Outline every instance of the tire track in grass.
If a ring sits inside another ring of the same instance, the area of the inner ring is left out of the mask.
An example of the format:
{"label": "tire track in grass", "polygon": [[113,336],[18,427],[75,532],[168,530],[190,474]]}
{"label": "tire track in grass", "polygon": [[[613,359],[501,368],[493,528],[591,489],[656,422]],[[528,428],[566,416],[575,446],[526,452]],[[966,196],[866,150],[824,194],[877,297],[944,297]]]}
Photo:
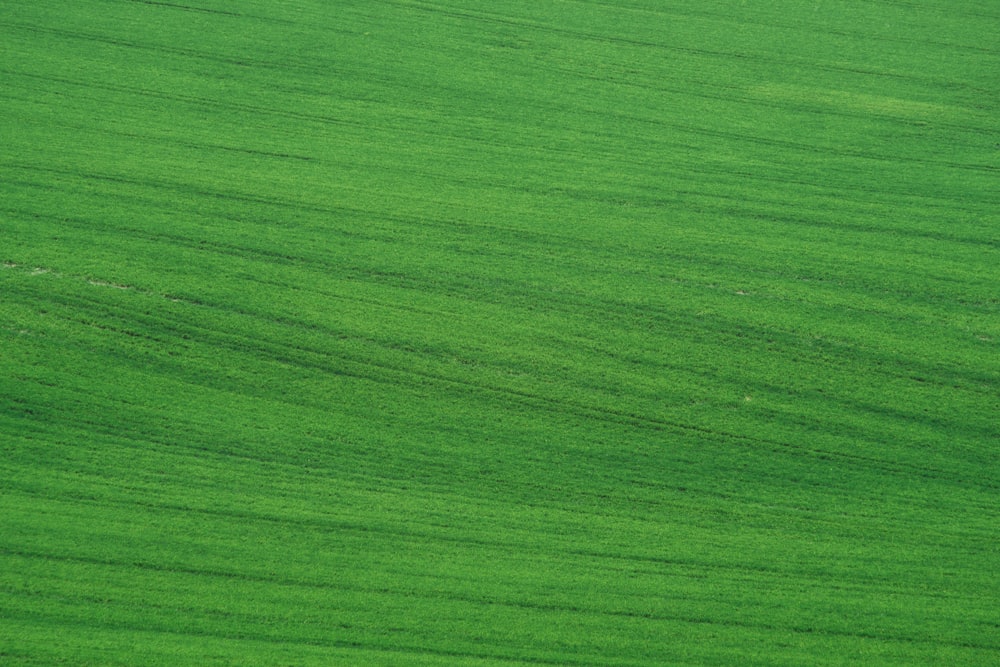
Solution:
{"label": "tire track in grass", "polygon": [[[351,123],[343,119],[336,119],[310,114],[293,116],[287,111],[248,105],[238,105],[230,102],[222,103],[217,100],[187,96],[169,96],[153,91],[116,86],[93,84],[83,84],[70,80],[61,83],[114,90],[158,98],[247,111],[270,115],[283,115],[301,120],[308,119],[322,122]],[[764,146],[791,149],[811,154],[818,150],[815,145],[758,137],[748,137],[747,135],[708,129],[704,127],[660,120],[658,124],[663,125],[671,130],[680,130],[685,133],[742,142]],[[869,159],[881,162],[887,161],[933,165],[943,165],[958,169],[966,169],[982,171],[990,173],[997,171],[997,167],[990,165],[981,165],[949,162],[928,158],[920,158],[908,157],[897,154],[879,154],[856,149],[835,149],[831,147],[824,147],[821,151],[840,156]],[[622,120],[637,121],[635,117],[626,117]],[[22,76],[43,76],[21,73]],[[745,102],[747,98],[735,98]],[[642,119],[648,122],[652,119]]]}
{"label": "tire track in grass", "polygon": [[111,428],[113,429],[115,427],[112,426]]}
{"label": "tire track in grass", "polygon": [[[188,508],[185,506],[178,506],[171,509],[178,511],[186,511]],[[252,517],[257,515],[250,513],[245,516],[241,515],[244,519],[248,518],[252,518]],[[281,520],[277,517],[272,517],[268,520],[278,521]],[[162,501],[157,501],[154,506],[162,506]],[[217,453],[212,455],[217,457],[220,455]],[[239,517],[236,518],[239,520]],[[225,458],[227,457],[222,457]],[[409,534],[411,533],[406,533]]]}
{"label": "tire track in grass", "polygon": [[[672,621],[677,617],[647,612],[632,613],[627,611],[594,607],[590,605],[536,604],[520,599],[507,599],[490,596],[470,596],[458,590],[443,591],[438,588],[426,590],[412,587],[403,589],[362,587],[312,580],[235,572],[227,570],[190,568],[176,565],[163,565],[99,558],[22,553],[23,557],[50,557],[60,560],[94,563],[116,567],[136,566],[148,570],[268,583],[325,590],[348,590],[360,592],[376,592],[413,597],[441,597],[460,602],[564,611],[584,611],[597,615],[646,617]],[[791,588],[815,585],[819,578],[826,587],[837,580],[838,575],[816,571],[783,569],[749,564],[734,565],[696,560],[600,552],[553,552],[529,547],[526,558],[546,557],[556,563],[564,562],[566,556],[580,556],[601,561],[641,562],[658,565],[652,574],[659,577],[680,578],[710,576],[715,581],[718,572],[733,572],[738,581],[759,581],[760,576],[773,577]],[[483,544],[449,536],[418,536],[410,534],[408,538],[432,542],[444,540],[463,548],[471,545],[478,548]],[[920,597],[926,594],[918,589],[905,591],[904,595]],[[431,577],[431,586],[435,581],[448,582],[453,577]],[[409,573],[403,569],[395,574],[405,578]],[[474,583],[474,579],[467,579],[466,584]],[[697,600],[699,597],[681,599]]]}
{"label": "tire track in grass", "polygon": [[[799,32],[809,32],[815,35],[824,36],[834,35],[849,37],[856,40],[903,44],[910,46],[917,44],[930,44],[947,49],[962,49],[980,53],[1000,55],[1000,50],[980,46],[932,40],[917,40],[881,34],[873,34],[870,30],[865,32],[834,27],[828,24],[808,24],[783,20],[777,15],[772,15],[767,21],[756,18],[759,14],[751,12],[735,18],[732,13],[720,13],[701,8],[690,7],[663,9],[613,4],[600,0],[573,0],[574,4],[595,6],[611,11],[620,11],[624,9],[639,14],[652,14],[664,17],[678,16],[689,17],[706,17],[726,24],[754,25],[764,27],[778,27]],[[952,16],[959,14],[1000,21],[1000,15],[995,16],[974,12],[968,7],[949,6],[948,10],[935,12]],[[905,6],[911,9],[934,10],[925,4],[896,3],[889,1],[882,4],[893,6]]]}
{"label": "tire track in grass", "polygon": [[[74,80],[62,80],[63,85],[82,86],[92,86],[114,91],[142,95],[149,95],[163,97],[164,93],[142,89],[106,84],[84,84]],[[871,154],[861,151],[839,151],[830,146],[825,148],[834,154],[885,160],[905,159],[897,155]],[[216,100],[186,96],[169,96],[165,99],[216,105],[229,104],[232,109],[232,103],[221,103]],[[711,133],[712,131],[701,126],[693,126],[675,123],[667,127],[690,133]],[[786,142],[788,147],[815,153],[816,147],[812,145],[803,145],[792,142]],[[636,117],[618,112],[622,121],[634,122],[638,121],[653,122],[651,118]],[[753,141],[743,134],[728,133],[723,136],[729,140],[745,141]],[[970,168],[994,170],[995,168],[985,165],[968,165],[946,163],[957,168]],[[250,111],[256,109],[260,112],[269,114],[282,113],[275,109],[249,106]],[[744,103],[759,103],[743,95],[732,100]],[[19,72],[20,76],[31,76],[45,78],[52,78],[44,75]],[[563,109],[577,114],[581,112],[578,107],[568,107]],[[926,159],[922,160],[929,165],[940,162]],[[554,108],[550,103],[541,108],[550,110]],[[776,105],[780,108],[787,108],[789,105]],[[660,119],[659,124],[669,123]],[[688,94],[683,91],[675,91],[681,94]],[[775,106],[772,102],[766,105]],[[771,143],[770,145],[782,145]]]}
{"label": "tire track in grass", "polygon": [[[527,665],[533,664],[576,665],[583,667],[608,667],[606,662],[597,663],[563,656],[551,659],[533,656],[518,656],[509,654],[454,650],[450,649],[377,643],[372,641],[327,639],[318,637],[294,638],[270,635],[266,633],[246,631],[231,631],[187,628],[181,629],[135,622],[104,620],[95,618],[77,619],[50,611],[31,614],[19,614],[18,618],[23,621],[32,620],[65,627],[85,628],[90,634],[96,630],[111,630],[120,638],[122,633],[131,631],[161,637],[206,638],[237,641],[244,645],[257,643],[278,646],[294,646],[369,652],[399,656],[433,656],[451,660],[460,659],[487,660],[494,665],[498,661],[504,664]],[[628,667],[643,665],[645,662],[621,662],[617,660],[610,664]]]}
{"label": "tire track in grass", "polygon": [[[30,559],[125,569],[254,583],[262,585],[316,589],[324,591],[345,592],[410,599],[444,600],[453,603],[492,607],[500,607],[544,613],[581,614],[656,623],[675,622],[690,624],[727,626],[792,634],[813,634],[834,637],[856,638],[879,641],[942,645],[981,650],[994,650],[1000,647],[997,643],[981,643],[958,639],[930,638],[909,634],[844,630],[799,622],[784,625],[714,617],[686,615],[661,611],[632,611],[625,609],[606,609],[584,604],[537,602],[526,599],[500,599],[484,596],[471,595],[457,591],[408,589],[402,590],[342,583],[312,582],[212,569],[189,568],[95,558],[6,550],[0,550],[0,554]],[[790,573],[757,568],[737,568],[742,571],[786,576]],[[625,556],[619,558],[675,565],[671,560],[655,558],[650,559]],[[697,563],[693,567],[711,570],[713,566]],[[805,581],[815,584],[815,578],[810,577]]]}
{"label": "tire track in grass", "polygon": [[[248,338],[214,329],[195,327],[201,331],[198,339],[240,354],[252,348],[256,355],[302,368],[364,381],[394,385],[402,378],[408,378],[407,387],[421,387],[429,380],[441,387],[447,387],[460,394],[471,390],[483,396],[502,397],[505,402],[543,409],[556,415],[566,414],[623,426],[640,427],[654,431],[695,434],[721,442],[738,442],[753,448],[762,448],[779,453],[794,453],[821,460],[830,459],[853,462],[860,465],[874,466],[884,471],[899,474],[913,474],[930,479],[958,479],[955,472],[949,473],[939,468],[909,462],[815,448],[805,445],[702,426],[604,406],[588,404],[534,392],[456,378],[428,371],[419,371],[367,357],[341,351],[335,356],[325,350],[307,347],[276,344],[270,341]],[[243,315],[254,316],[233,308],[227,310]]]}
{"label": "tire track in grass", "polygon": [[299,25],[300,22],[292,20],[279,18],[275,16],[265,16],[224,10],[218,8],[168,2],[164,0],[101,0],[103,4],[115,7],[129,4],[144,5],[160,8],[178,10],[186,12],[201,13],[230,18],[245,19],[281,25]]}
{"label": "tire track in grass", "polygon": [[[201,108],[233,112],[245,112],[262,116],[268,116],[292,120],[314,122],[329,125],[339,125],[352,126],[362,129],[368,127],[364,121],[326,115],[260,106],[242,103],[223,101],[213,98],[186,94],[182,95],[110,84],[103,84],[91,82],[83,83],[79,81],[46,75],[27,74],[22,72],[11,72],[7,70],[0,70],[0,74],[14,74],[18,76],[29,77],[85,88],[92,88],[109,92],[133,94],[142,97],[185,104]],[[101,101],[96,96],[94,102]],[[146,104],[139,107],[146,108]]]}
{"label": "tire track in grass", "polygon": [[[183,56],[228,65],[251,67],[275,67],[273,63],[248,59],[242,57],[221,55],[187,48],[145,44],[124,39],[120,37],[112,37],[73,30],[9,21],[0,21],[0,28],[4,28],[13,33],[29,33],[39,35],[50,35],[86,43],[93,42],[109,46],[147,51],[175,56]],[[87,85],[75,80],[69,80],[80,85]],[[17,72],[22,75],[27,75],[22,72]]]}
{"label": "tire track in grass", "polygon": [[[832,64],[821,60],[775,55],[761,49],[755,52],[732,50],[724,50],[671,44],[616,35],[603,34],[566,27],[560,27],[537,20],[516,17],[480,10],[454,10],[419,0],[385,0],[394,5],[430,14],[526,29],[543,34],[550,34],[580,41],[648,48],[661,52],[687,54],[730,63],[762,63],[777,67],[807,67],[813,70],[852,74],[861,74],[872,77],[931,82],[938,84],[954,85],[954,82],[930,77],[922,73],[908,73],[877,69],[855,65]],[[866,39],[871,39],[871,35],[865,35]]]}
{"label": "tire track in grass", "polygon": [[[365,356],[340,354],[335,366],[328,351],[312,347],[283,348],[266,342],[272,359],[357,379],[391,384],[397,382],[399,377],[410,377],[409,386],[419,386],[429,379],[440,386],[463,387],[535,406],[545,405],[547,411],[594,418],[621,425],[643,425],[654,430],[667,429],[676,432],[696,432],[703,435],[710,434],[721,441],[734,438],[751,446],[765,445],[777,451],[790,449],[821,458],[828,456],[853,459],[854,455],[769,439],[763,439],[743,433],[728,432],[624,410],[566,400],[534,392],[519,390],[462,379],[431,372],[408,371],[397,365],[375,361]],[[922,475],[934,478],[943,474],[942,470],[933,467],[919,466],[897,460],[875,458],[869,459],[898,472],[902,469],[921,470]],[[260,346],[262,341],[234,336],[224,346],[237,353]],[[234,308],[224,308],[242,317],[255,317],[254,313]],[[211,331],[212,340],[218,343],[227,337],[219,331]],[[381,340],[368,338],[366,342],[379,346],[385,345]],[[378,368],[382,373],[372,375],[371,368]],[[314,360],[304,363],[302,353]],[[301,323],[292,322],[292,326],[301,327]]]}
{"label": "tire track in grass", "polygon": [[[179,425],[169,437],[155,432],[134,432],[131,428],[125,433],[113,423],[89,422],[64,423],[65,427],[84,436],[83,442],[105,442],[122,456],[148,458],[152,456],[192,460],[207,456],[218,461],[217,469],[222,470],[224,461],[241,466],[279,467],[309,477],[314,474],[354,480],[351,484],[364,484],[375,472],[360,459],[356,465],[352,460],[358,456],[349,450],[339,449],[336,458],[316,465],[292,455],[266,457],[254,451],[233,450],[223,446],[205,447],[196,440],[209,435],[205,424]],[[812,525],[817,519],[809,509],[800,505],[795,496],[782,503],[747,495],[747,490],[730,489],[727,484],[718,489],[708,487],[680,489],[688,493],[680,496],[670,482],[645,482],[635,477],[634,471],[619,469],[614,474],[626,481],[627,495],[615,498],[621,502],[628,501],[622,508],[638,503],[645,505],[657,515],[665,510],[682,511],[688,516],[716,508],[724,508],[738,502],[767,526],[767,516],[792,518]],[[53,460],[49,480],[45,484],[10,481],[9,489],[41,495],[55,492],[54,480],[63,478],[83,483],[80,474],[89,475],[90,481],[68,496],[81,501],[107,500],[124,494],[128,502],[149,503],[138,499],[153,494],[161,477],[157,475],[135,483],[112,477],[105,478],[99,469],[88,473],[89,449],[63,461]],[[505,495],[515,492],[518,498],[530,499],[534,493],[539,501],[580,512],[580,505],[599,507],[612,499],[601,490],[574,489],[571,498],[539,493],[533,482],[510,477],[502,481]],[[827,528],[839,532],[849,526],[848,519],[884,521],[882,515],[855,509],[827,522]],[[917,519],[899,516],[895,519],[893,529],[901,534],[894,541],[905,539],[907,526],[920,524]],[[603,460],[598,459],[592,463],[582,460],[574,466],[581,472],[590,468],[599,471]],[[878,506],[884,501],[877,491],[872,491],[866,501]],[[762,471],[760,478],[763,482],[773,478],[781,480],[786,473],[768,474]],[[838,493],[836,485],[822,484],[824,494]],[[416,487],[432,491],[436,485],[417,480]],[[465,505],[474,500],[479,504],[486,502],[480,498],[460,495]],[[399,476],[393,470],[380,470],[381,477]],[[443,485],[441,493],[453,494],[452,485]],[[858,504],[866,502],[865,496],[852,493]],[[183,488],[202,489],[203,481]],[[983,504],[982,511],[995,513],[995,508]],[[24,441],[47,442],[35,436]],[[623,510],[617,509],[605,516],[616,516]],[[156,500],[156,507],[167,507],[162,500]],[[925,534],[923,540],[914,545],[927,545]],[[951,539],[942,532],[940,540]],[[812,493],[806,484],[802,492]],[[843,533],[845,537],[854,535],[848,531]],[[172,481],[173,489],[180,482]],[[30,432],[36,431],[29,423]],[[911,503],[914,508],[921,502]]]}
{"label": "tire track in grass", "polygon": [[[248,18],[249,16],[245,14],[203,7],[166,2],[161,0],[124,0],[133,4],[137,4],[183,10],[189,12],[204,13],[236,18]],[[264,20],[261,16],[251,16],[256,20]],[[114,0],[116,5],[121,0]]]}
{"label": "tire track in grass", "polygon": [[[361,216],[365,216],[365,211],[347,206],[331,208],[299,203],[293,204],[235,193],[211,192],[212,196],[219,199],[273,206],[299,212],[306,212],[337,216],[345,214]],[[66,175],[72,175],[86,179],[107,180],[111,182],[121,182],[142,187],[151,187],[202,195],[209,194],[196,186],[167,184],[154,182],[140,182],[110,177],[70,173]],[[428,226],[446,228],[451,225],[451,221],[403,216],[378,216],[382,218],[410,225]],[[692,263],[691,258],[676,253],[657,251],[658,259],[669,259],[673,262]],[[377,240],[377,236],[361,236],[356,232],[339,227],[327,229],[338,234]],[[248,248],[240,246],[228,246],[235,251],[242,252],[250,251],[256,254],[269,254],[264,248]],[[172,240],[176,243],[185,243],[194,247],[192,240],[180,235],[175,235]],[[729,257],[713,262],[720,267],[728,267]],[[132,229],[129,234],[140,235],[146,234],[148,238],[153,238],[141,229]],[[705,265],[705,259],[699,258],[697,266]],[[89,221],[80,220],[79,225],[89,225]],[[781,216],[769,216],[773,220],[782,220]],[[244,215],[233,221],[245,222]],[[339,267],[329,265],[325,268],[334,270]],[[550,239],[559,237],[551,237],[544,240],[547,244],[551,243]],[[20,211],[7,209],[9,213],[19,213]],[[797,223],[800,219],[792,218],[790,222]],[[66,217],[62,221],[69,222],[73,219]],[[750,264],[741,271],[751,270]],[[291,259],[291,255],[283,254],[285,258]],[[36,218],[38,213],[30,213]],[[525,236],[518,231],[518,236]],[[595,250],[602,247],[595,245]],[[993,242],[985,242],[992,246]]]}
{"label": "tire track in grass", "polygon": [[[368,342],[377,345],[384,345],[384,342],[380,341],[376,339],[368,339]],[[252,341],[245,344],[252,345]],[[984,435],[989,435],[989,433],[984,433]],[[312,352],[316,352],[315,348]],[[246,313],[243,314],[246,315]],[[354,360],[357,361],[357,359]]]}
{"label": "tire track in grass", "polygon": [[[884,159],[887,157],[885,156],[876,156],[877,159]],[[742,135],[737,135],[740,137],[742,137]],[[957,165],[955,166],[959,166],[961,165]]]}
{"label": "tire track in grass", "polygon": [[[236,452],[217,447],[207,449],[200,445],[190,444],[175,434],[169,442],[152,433],[134,434],[142,440],[130,441],[121,441],[120,428],[113,424],[104,425],[94,422],[73,426],[80,432],[80,436],[86,440],[98,433],[104,442],[120,442],[120,446],[144,452],[150,444],[160,446],[164,456],[176,456],[183,450],[188,450],[185,456],[202,458],[208,454],[222,461],[233,461],[243,465],[250,464],[271,466],[280,465],[291,471],[301,471],[313,467],[287,461],[277,461],[249,453]],[[717,499],[724,503],[740,502],[743,506],[748,504],[748,498],[739,494],[714,492],[708,489],[688,489],[692,492],[691,500],[683,502],[657,496],[650,506],[659,511],[668,507],[674,507],[679,510],[692,511],[705,511],[704,501],[708,499]],[[575,494],[576,500],[570,502],[575,514],[581,509],[573,504],[585,499],[598,504],[607,501],[597,492],[589,494],[578,491]],[[802,511],[791,504],[782,510],[779,505],[771,505],[751,500],[748,506],[761,508],[766,512],[770,506],[783,515]],[[912,521],[899,517],[896,521],[898,530],[904,530]],[[652,488],[656,491],[673,490],[657,483]],[[649,486],[634,480],[629,483],[634,487]],[[78,496],[80,500],[93,500],[91,495]],[[448,486],[446,490],[450,495],[454,495],[453,486]],[[465,504],[471,502],[470,496],[463,496]],[[877,496],[872,496],[871,500],[876,503],[881,502]],[[362,484],[366,474],[362,473],[358,480]],[[527,493],[532,485],[522,485]],[[629,501],[633,503],[642,501],[637,497]],[[338,470],[337,475],[342,477],[345,470]],[[29,487],[24,487],[22,491],[29,492]],[[547,499],[545,503],[550,503],[555,499]],[[43,493],[38,488],[33,493]],[[383,476],[390,471],[382,471]],[[108,483],[114,487],[114,481]],[[508,488],[511,482],[505,482]],[[478,504],[483,505],[479,499]]]}
{"label": "tire track in grass", "polygon": [[[703,166],[689,165],[691,174],[685,177],[686,181],[692,183],[702,183],[705,176],[721,176],[781,185],[793,184],[802,187],[817,187],[814,182],[800,179],[790,175],[772,175],[766,172],[743,173],[738,171],[707,168]],[[896,226],[891,229],[895,234],[944,240],[984,244],[994,248],[998,241],[994,239],[974,239],[966,237],[957,237],[943,232],[938,229],[918,230]],[[813,216],[805,219],[800,215],[790,217],[771,214],[768,219],[799,225],[803,224],[829,227],[833,229],[851,229],[851,222],[826,222]],[[94,174],[88,175],[76,174],[81,177],[98,179],[103,178],[111,179],[120,178],[119,182],[142,186],[179,189],[183,187],[191,188],[189,184],[132,180],[127,177]],[[689,211],[709,214],[730,212],[739,215],[745,212],[740,208],[728,209],[722,206],[703,208],[685,208]],[[663,203],[679,203],[678,196],[688,195],[703,196],[707,194],[703,187],[689,191],[679,190]],[[860,157],[877,161],[884,160],[885,156],[854,152],[842,152],[846,156]],[[745,197],[716,192],[711,195],[724,201],[728,199],[737,202],[746,203]],[[294,206],[297,205],[275,198],[268,202],[259,198],[249,200],[259,203],[268,203],[277,206]],[[980,165],[963,165],[948,163],[955,168],[985,169],[989,171],[996,171],[995,167]],[[42,167],[23,163],[10,165],[10,167],[23,170],[38,169]],[[884,188],[863,188],[858,190],[870,196],[874,191],[884,195]],[[733,139],[738,137],[731,133],[712,131],[708,134]],[[926,199],[929,194],[925,191],[904,193],[909,196]],[[800,144],[797,149],[807,152],[814,152],[816,147]],[[980,204],[995,203],[1000,206],[1000,200],[994,201],[980,198]],[[778,145],[783,142],[762,139],[763,144]],[[350,120],[340,118],[337,122],[352,124]],[[876,231],[886,231],[882,225],[872,229]],[[954,206],[954,201],[945,200],[950,208]],[[545,190],[535,190],[539,194],[550,194]],[[239,193],[228,193],[232,196],[239,198]],[[750,139],[741,136],[741,140],[758,141]],[[750,201],[754,201],[754,195],[750,194]],[[325,212],[318,209],[312,209],[316,212]],[[573,194],[572,190],[562,194]],[[212,196],[221,196],[220,192]]]}
{"label": "tire track in grass", "polygon": [[[227,145],[205,141],[197,143],[185,140],[175,136],[171,136],[115,130],[107,128],[101,128],[99,133],[103,136],[116,136],[147,145],[157,144],[191,149],[198,151],[218,151],[265,158],[274,158],[304,162],[319,162],[319,158],[308,155],[257,149],[244,146]],[[84,133],[92,131],[92,125],[66,123],[63,127]],[[43,181],[37,181],[31,182],[25,181],[16,184],[25,185],[34,185],[41,188],[48,184]],[[77,172],[79,176],[86,172]],[[21,170],[27,170],[22,165]]]}

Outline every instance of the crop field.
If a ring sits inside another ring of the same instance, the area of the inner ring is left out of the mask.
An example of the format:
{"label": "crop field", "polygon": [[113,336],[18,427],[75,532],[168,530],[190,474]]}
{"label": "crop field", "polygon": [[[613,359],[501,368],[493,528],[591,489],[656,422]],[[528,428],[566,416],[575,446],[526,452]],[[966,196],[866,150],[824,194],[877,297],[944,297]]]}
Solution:
{"label": "crop field", "polygon": [[602,667],[656,665],[1000,665],[1000,4],[974,0],[243,0],[39,0],[0,3],[0,665],[561,665]]}

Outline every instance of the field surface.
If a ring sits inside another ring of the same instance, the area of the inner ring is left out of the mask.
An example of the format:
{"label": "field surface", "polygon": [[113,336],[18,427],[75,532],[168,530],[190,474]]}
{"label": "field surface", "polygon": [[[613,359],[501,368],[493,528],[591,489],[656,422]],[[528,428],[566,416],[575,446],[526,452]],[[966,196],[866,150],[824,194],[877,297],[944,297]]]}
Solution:
{"label": "field surface", "polygon": [[1000,4],[967,0],[558,0],[274,0],[39,0],[0,3],[0,657],[2,665],[802,665],[999,665],[1000,645]]}

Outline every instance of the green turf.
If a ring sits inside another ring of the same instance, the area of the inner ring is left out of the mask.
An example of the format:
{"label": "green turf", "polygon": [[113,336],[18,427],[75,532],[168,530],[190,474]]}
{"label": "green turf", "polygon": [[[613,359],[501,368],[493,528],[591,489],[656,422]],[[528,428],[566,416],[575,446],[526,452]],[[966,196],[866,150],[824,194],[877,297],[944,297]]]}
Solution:
{"label": "green turf", "polygon": [[1000,10],[990,2],[802,0],[529,0],[33,1],[0,3],[0,663],[16,665],[1000,665],[1000,29]]}

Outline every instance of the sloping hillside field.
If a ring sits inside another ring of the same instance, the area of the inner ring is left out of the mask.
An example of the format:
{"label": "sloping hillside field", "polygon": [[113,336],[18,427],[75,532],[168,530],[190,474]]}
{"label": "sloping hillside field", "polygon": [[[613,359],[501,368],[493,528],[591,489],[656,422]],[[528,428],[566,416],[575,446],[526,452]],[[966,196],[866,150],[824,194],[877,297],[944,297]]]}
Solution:
{"label": "sloping hillside field", "polygon": [[1000,657],[1000,4],[967,0],[509,0],[37,1],[0,3],[0,657],[3,665],[998,665]]}

